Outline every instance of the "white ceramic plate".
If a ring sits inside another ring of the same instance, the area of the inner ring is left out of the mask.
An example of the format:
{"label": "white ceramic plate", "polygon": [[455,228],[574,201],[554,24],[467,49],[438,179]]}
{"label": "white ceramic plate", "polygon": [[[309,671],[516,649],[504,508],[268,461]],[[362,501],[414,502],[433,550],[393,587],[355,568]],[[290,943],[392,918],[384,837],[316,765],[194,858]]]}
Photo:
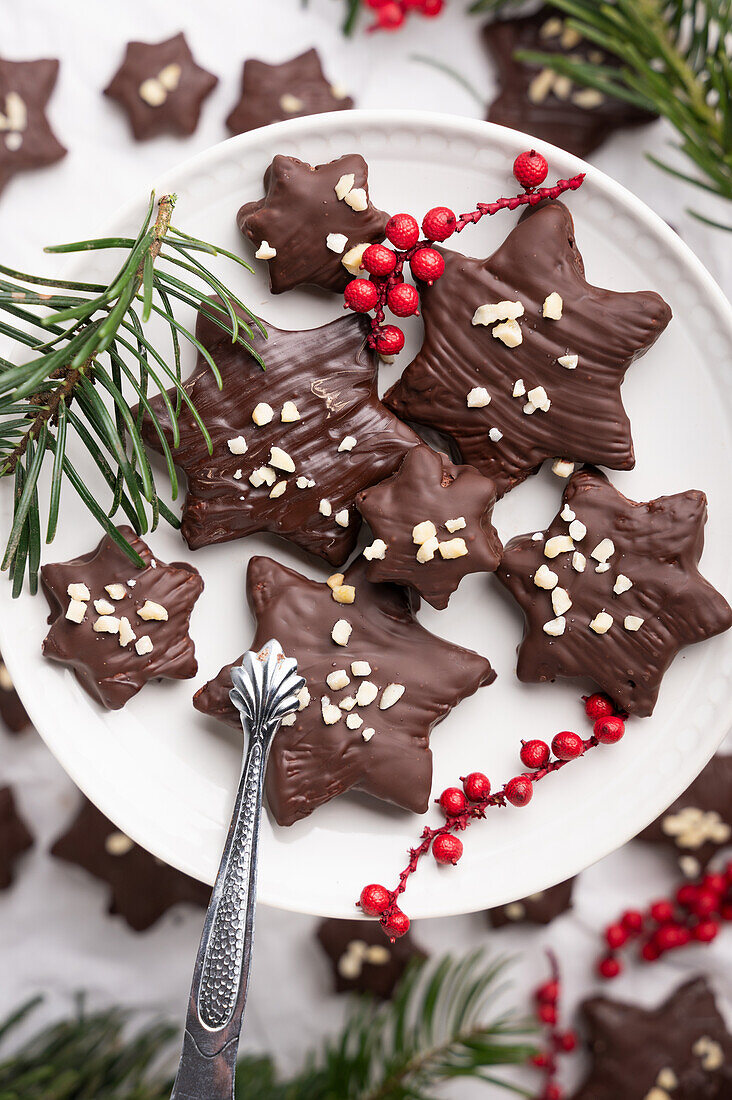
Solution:
{"label": "white ceramic plate", "polygon": [[[203,880],[213,881],[238,775],[240,744],[230,732],[191,709],[192,692],[250,643],[253,625],[245,603],[244,574],[249,555],[266,552],[317,577],[328,572],[272,537],[260,536],[191,553],[171,529],[161,529],[148,540],[163,560],[189,559],[199,568],[207,585],[191,622],[201,671],[195,681],[149,685],[119,713],[102,712],[81,689],[70,672],[40,658],[47,609],[42,596],[11,601],[9,583],[0,583],[0,646],[37,729],[75,781],[121,829],[160,858]],[[717,286],[675,233],[639,200],[597,170],[562,151],[531,141],[549,157],[552,179],[587,171],[586,184],[569,198],[589,280],[618,290],[655,289],[673,306],[674,320],[654,349],[630,370],[623,392],[636,440],[637,469],[611,475],[620,490],[639,500],[692,487],[706,490],[711,508],[702,571],[729,594],[732,524],[729,363],[732,359],[732,311]],[[627,841],[666,807],[694,778],[726,734],[732,717],[732,634],[684,651],[667,675],[654,717],[632,722],[623,743],[600,750],[541,784],[529,808],[494,812],[468,834],[464,858],[456,869],[440,870],[429,859],[412,881],[404,904],[411,916],[434,916],[492,907],[558,883]],[[275,153],[292,154],[316,164],[355,150],[369,161],[371,192],[378,206],[421,216],[431,205],[447,203],[460,212],[511,191],[510,164],[529,138],[482,122],[424,113],[350,112],[294,120],[232,139],[200,155],[156,182],[157,190],[178,192],[177,223],[188,231],[236,250],[243,248],[233,219],[241,202],[260,196],[262,173]],[[462,704],[433,734],[435,794],[470,770],[484,770],[497,785],[517,772],[519,740],[573,726],[586,733],[577,685],[524,686],[514,678],[515,648],[521,634],[521,616],[489,578],[470,577],[443,613],[425,606],[419,617],[426,627],[487,655],[499,673],[497,683]],[[392,884],[425,820],[405,813],[359,796],[344,796],[288,830],[264,819],[259,894],[263,903],[348,918],[362,885],[374,880]],[[342,314],[336,296],[304,291],[271,297],[261,267],[254,278],[224,262],[220,269],[252,308],[283,328],[314,327]],[[555,512],[562,484],[549,472],[517,488],[495,510],[501,537],[542,528]],[[64,560],[92,548],[100,532],[67,488],[60,534],[44,560]],[[478,256],[493,250],[514,223],[517,215],[504,213],[462,233],[458,247]],[[117,214],[103,234],[135,231],[145,202]],[[74,263],[73,272],[91,281],[108,272],[93,253]],[[412,321],[403,366],[418,347],[419,322]],[[384,388],[397,376],[395,365],[382,370]],[[8,530],[9,498],[2,497],[3,529]]]}

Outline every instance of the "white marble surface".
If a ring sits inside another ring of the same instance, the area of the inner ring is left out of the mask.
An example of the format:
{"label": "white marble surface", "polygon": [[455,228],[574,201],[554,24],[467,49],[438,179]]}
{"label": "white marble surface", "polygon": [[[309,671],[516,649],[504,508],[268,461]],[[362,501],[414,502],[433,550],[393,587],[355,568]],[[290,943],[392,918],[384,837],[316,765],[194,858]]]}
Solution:
{"label": "white marble surface", "polygon": [[[422,107],[477,117],[478,103],[454,80],[409,58],[422,53],[456,66],[487,99],[493,80],[480,46],[477,21],[464,14],[464,0],[450,0],[445,17],[432,23],[414,18],[402,35],[341,37],[337,23],[342,0],[314,0],[304,9],[298,0],[210,0],[204,5],[195,0],[126,0],[125,5],[93,0],[27,0],[4,9],[2,55],[15,59],[55,56],[62,60],[60,80],[50,108],[51,120],[70,153],[58,166],[13,180],[0,200],[0,236],[3,262],[37,271],[45,262],[38,252],[44,244],[91,235],[104,214],[146,187],[156,173],[226,136],[223,120],[238,94],[241,63],[248,55],[278,61],[317,44],[331,78],[350,87],[360,107]],[[106,917],[106,889],[80,871],[50,860],[44,850],[74,812],[75,790],[34,733],[13,739],[0,732],[0,783],[12,782],[39,844],[20,866],[16,886],[0,896],[1,1014],[35,991],[45,993],[47,1018],[67,1010],[72,992],[87,988],[95,1004],[118,1002],[182,1016],[201,919],[200,911],[171,912],[146,935],[132,934],[119,918]],[[542,948],[552,945],[566,969],[567,1009],[599,987],[590,974],[598,946],[596,929],[628,905],[642,903],[669,890],[674,879],[655,852],[633,843],[584,873],[576,887],[574,911],[541,930],[510,929],[490,934],[482,915],[423,923],[416,931],[430,949],[455,951],[479,942],[494,952],[515,954],[516,1004],[543,974]],[[274,1051],[284,1070],[291,1071],[318,1038],[337,1026],[344,1002],[329,995],[329,972],[312,939],[314,920],[264,908],[259,915],[257,950],[244,1042],[246,1049]],[[221,83],[205,105],[198,133],[184,141],[165,138],[143,144],[132,143],[123,117],[99,92],[117,66],[127,39],[158,40],[184,28],[198,62],[219,75]],[[684,212],[689,204],[717,216],[722,205],[660,173],[643,159],[647,150],[665,156],[670,133],[661,125],[613,137],[594,159],[601,167],[639,195],[678,229],[729,294],[732,283],[732,255],[728,237],[699,225]],[[688,974],[703,971],[732,1008],[732,931],[725,931],[711,948],[693,948],[652,968],[635,966],[612,987],[614,994],[653,1003]],[[490,1095],[490,1089],[461,1088],[462,1098]],[[580,1057],[568,1060],[567,1080],[582,1070]]]}

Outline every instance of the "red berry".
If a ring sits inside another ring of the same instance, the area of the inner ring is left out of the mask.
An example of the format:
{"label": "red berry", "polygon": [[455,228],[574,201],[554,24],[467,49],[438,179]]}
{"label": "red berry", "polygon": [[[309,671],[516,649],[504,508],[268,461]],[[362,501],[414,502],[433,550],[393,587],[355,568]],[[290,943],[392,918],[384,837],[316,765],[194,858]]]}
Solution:
{"label": "red berry", "polygon": [[541,1097],[541,1100],[563,1100],[564,1093],[561,1087],[555,1083],[549,1083],[546,1087]]}
{"label": "red berry", "polygon": [[694,901],[691,907],[694,914],[700,917],[707,917],[713,913],[718,909],[720,901],[719,896],[712,891],[700,888]]}
{"label": "red berry", "polygon": [[389,218],[385,228],[385,234],[388,240],[397,248],[401,250],[407,250],[415,245],[419,238],[419,226],[415,218],[407,213],[400,213]]}
{"label": "red berry", "polygon": [[621,918],[621,922],[624,928],[630,933],[637,933],[641,931],[643,927],[643,916],[641,912],[632,910],[628,910],[623,913]]}
{"label": "red berry", "polygon": [[444,0],[422,0],[422,15],[427,18],[432,18],[437,16],[442,12],[444,5]]}
{"label": "red berry", "polygon": [[386,4],[391,2],[391,0],[364,0],[364,5],[374,10],[376,10],[382,7]]}
{"label": "red berry", "polygon": [[692,884],[688,883],[683,885],[676,891],[676,901],[684,908],[689,909],[695,904],[698,893],[698,887]]}
{"label": "red berry", "polygon": [[650,941],[642,945],[641,952],[641,957],[647,962],[653,962],[657,961],[660,955],[660,951],[655,942]]}
{"label": "red berry", "polygon": [[543,767],[548,763],[550,755],[549,746],[542,740],[534,739],[529,741],[522,741],[522,747],[520,753],[521,762],[527,767],[533,769],[538,769]]}
{"label": "red berry", "polygon": [[716,922],[709,920],[705,920],[699,922],[693,930],[693,938],[699,942],[710,943],[715,939],[719,931],[719,926]]}
{"label": "red berry", "polygon": [[462,778],[463,788],[468,799],[473,802],[478,802],[486,799],[490,796],[491,785],[487,776],[479,772],[474,772]]}
{"label": "red berry", "polygon": [[551,979],[538,988],[535,994],[537,1001],[545,1003],[556,1003],[559,996],[559,983]]}
{"label": "red berry", "polygon": [[679,925],[671,924],[666,924],[657,931],[654,936],[654,941],[661,952],[675,949],[683,945],[684,936],[679,934],[684,931]]}
{"label": "red berry", "polygon": [[527,190],[531,190],[543,183],[548,173],[548,163],[543,156],[532,149],[521,153],[515,160],[513,166],[513,173],[519,184]]}
{"label": "red berry", "polygon": [[396,265],[397,258],[394,252],[383,244],[371,244],[364,252],[362,258],[362,266],[370,273],[377,276],[386,276],[392,273]]}
{"label": "red berry", "polygon": [[530,1057],[529,1063],[536,1068],[543,1069],[548,1067],[550,1063],[550,1058],[545,1052],[540,1052]]}
{"label": "red berry", "polygon": [[395,0],[388,0],[388,2],[379,6],[377,13],[377,21],[371,29],[395,30],[402,26],[405,20],[405,13]]}
{"label": "red berry", "polygon": [[456,215],[452,210],[446,207],[436,207],[429,210],[422,221],[422,229],[424,236],[430,240],[440,242],[445,240],[455,232],[456,222]]}
{"label": "red berry", "polygon": [[542,1003],[537,1010],[537,1015],[540,1021],[549,1025],[554,1025],[557,1020],[557,1011],[555,1006],[548,1003]]}
{"label": "red berry", "polygon": [[661,924],[671,921],[674,915],[673,905],[668,901],[664,899],[651,904],[650,909],[650,914],[653,920]]}
{"label": "red berry", "polygon": [[732,884],[732,860],[726,864],[726,865],[722,873],[724,874],[726,879],[729,884]]}
{"label": "red berry", "polygon": [[389,290],[387,296],[387,304],[392,313],[400,317],[405,317],[417,314],[419,306],[419,295],[415,287],[406,283],[398,283]]}
{"label": "red berry", "polygon": [[430,285],[436,280],[441,277],[444,272],[445,265],[443,257],[434,249],[426,247],[417,250],[410,260],[410,268],[415,278]]}
{"label": "red berry", "polygon": [[390,892],[383,886],[379,884],[370,884],[362,889],[359,901],[359,905],[366,916],[380,916],[389,906],[391,899]]}
{"label": "red berry", "polygon": [[608,980],[616,978],[622,972],[622,965],[618,959],[613,956],[607,956],[600,960],[597,968],[600,976]]}
{"label": "red berry", "polygon": [[382,925],[387,934],[393,940],[404,935],[409,931],[410,925],[410,921],[406,914],[397,907],[394,907],[382,921]]}
{"label": "red berry", "polygon": [[722,919],[726,922],[732,921],[732,902],[724,902],[720,908],[720,915]]}
{"label": "red berry", "polygon": [[607,696],[601,693],[596,693],[589,696],[584,696],[585,710],[588,717],[593,720],[606,717],[614,716],[615,713],[613,704]]}
{"label": "red berry", "polygon": [[376,306],[378,299],[378,290],[374,283],[364,278],[357,278],[348,283],[344,292],[345,305],[355,312],[366,313],[370,311]]}
{"label": "red berry", "polygon": [[398,327],[393,325],[384,325],[379,328],[375,334],[374,339],[374,346],[380,355],[396,355],[404,348],[404,335]]}
{"label": "red berry", "polygon": [[530,777],[524,775],[520,775],[509,780],[505,787],[505,796],[508,802],[515,806],[520,807],[527,805],[530,802],[533,795],[533,783]]}
{"label": "red berry", "polygon": [[727,882],[725,876],[721,874],[709,873],[704,876],[702,883],[703,888],[719,895],[725,894],[727,887]]}
{"label": "red berry", "polygon": [[449,834],[441,834],[433,840],[432,853],[435,859],[438,863],[455,865],[461,857],[463,853],[463,844],[459,838]]}
{"label": "red berry", "polygon": [[625,732],[625,723],[621,718],[614,716],[598,718],[594,724],[593,731],[595,738],[602,744],[613,744],[621,740]]}
{"label": "red berry", "polygon": [[564,1032],[556,1037],[556,1044],[559,1049],[567,1054],[571,1052],[577,1047],[577,1037],[575,1033],[571,1031]]}
{"label": "red berry", "polygon": [[456,787],[445,788],[440,796],[438,802],[446,816],[456,816],[462,813],[467,809],[468,803],[467,799],[463,791]]}
{"label": "red berry", "polygon": [[582,738],[576,733],[569,731],[562,731],[555,736],[552,741],[551,747],[554,754],[559,760],[566,761],[572,760],[582,755],[584,751],[584,744]]}
{"label": "red berry", "polygon": [[605,938],[610,948],[614,950],[618,949],[626,943],[628,938],[628,934],[625,928],[620,924],[612,924],[605,929]]}

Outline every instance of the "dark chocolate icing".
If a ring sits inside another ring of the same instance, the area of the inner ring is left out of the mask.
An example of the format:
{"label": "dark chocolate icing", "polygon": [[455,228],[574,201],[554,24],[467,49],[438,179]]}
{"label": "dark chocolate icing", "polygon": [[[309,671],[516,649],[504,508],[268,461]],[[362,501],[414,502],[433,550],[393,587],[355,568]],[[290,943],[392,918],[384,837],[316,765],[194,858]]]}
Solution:
{"label": "dark chocolate icing", "polygon": [[[644,717],[652,713],[666,669],[682,646],[722,633],[732,625],[732,611],[723,597],[701,576],[697,568],[703,547],[703,530],[706,519],[706,497],[696,489],[639,504],[626,498],[598,471],[588,467],[572,475],[564,494],[562,512],[569,508],[569,519],[557,514],[540,541],[527,534],[510,540],[496,575],[525,611],[525,630],[518,657],[517,677],[524,682],[544,682],[560,677],[591,677],[622,709]],[[565,589],[573,603],[565,613],[566,628],[561,636],[551,636],[543,627],[557,615],[551,590],[535,585],[534,576],[542,564],[558,577],[557,589]],[[584,572],[575,570],[571,548],[551,558],[545,555],[546,539],[571,535],[572,521],[586,526],[586,535],[574,538],[574,548],[587,558]],[[608,569],[596,572],[601,560],[590,555],[606,539],[612,543]],[[597,633],[589,624],[603,611],[614,620],[606,633]],[[632,587],[617,594],[614,589],[620,575],[632,582]],[[626,616],[643,620],[638,629],[626,628]]]}
{"label": "dark chocolate icing", "polygon": [[8,671],[0,654],[0,720],[7,730],[13,733],[20,733],[30,725],[30,720],[13,684]]}
{"label": "dark chocolate icing", "polygon": [[575,879],[573,878],[545,890],[511,903],[488,910],[486,915],[492,928],[500,928],[505,926],[528,923],[542,925],[547,925],[557,917],[572,908],[572,895]]}
{"label": "dark chocolate icing", "polygon": [[[195,676],[197,669],[194,645],[188,633],[191,612],[204,587],[198,570],[184,562],[167,564],[154,557],[149,548],[128,526],[117,528],[147,564],[141,571],[107,535],[94,551],[67,562],[47,565],[41,569],[41,585],[49,603],[51,628],[43,644],[43,656],[72,668],[79,682],[92,697],[108,709],[119,709],[149,681],[162,678],[185,679]],[[94,624],[102,613],[95,609],[95,600],[103,600],[114,608],[111,612],[103,612],[113,618],[126,617],[136,637],[126,645],[120,645],[120,634],[94,631]],[[82,623],[68,620],[66,614],[71,598],[67,591],[69,584],[85,584],[91,594]],[[137,614],[147,601],[161,605],[168,613],[167,621],[144,619]],[[125,586],[124,598],[112,598],[104,588],[117,584]],[[151,652],[139,654],[136,647],[146,635],[154,645]]]}
{"label": "dark chocolate icing", "polygon": [[[290,825],[334,797],[354,788],[418,813],[427,811],[432,777],[432,757],[429,745],[430,730],[461,700],[496,678],[487,659],[428,633],[415,619],[415,604],[407,591],[392,585],[371,584],[366,577],[365,562],[359,557],[347,571],[343,584],[355,587],[354,603],[337,603],[329,586],[309,579],[267,557],[252,557],[247,571],[247,593],[258,626],[251,648],[257,650],[275,636],[286,652],[298,661],[298,671],[306,680],[311,702],[296,714],[293,725],[283,725],[276,736],[269,762],[266,785],[269,805],[279,825]],[[225,666],[217,677],[197,692],[193,702],[198,710],[238,727],[239,718],[229,699],[231,665]],[[373,702],[344,710],[336,724],[325,724],[320,700],[326,696],[333,706],[355,695],[365,680],[377,686]],[[330,633],[338,620],[345,620],[353,628],[346,645],[336,644]],[[405,692],[393,705],[381,710],[384,688],[391,684],[403,685]],[[344,689],[330,688],[325,677],[338,670],[346,671],[350,681]],[[352,662],[367,662],[371,671],[361,676],[351,668]],[[345,720],[353,715],[363,719],[360,728],[350,729]],[[375,732],[367,741],[363,736],[370,728]]]}
{"label": "dark chocolate icing", "polygon": [[638,835],[639,840],[662,845],[674,855],[682,873],[689,878],[697,878],[707,867],[716,854],[732,844],[732,755],[717,755],[711,760],[683,794],[670,805],[667,810]]}
{"label": "dark chocolate icing", "polygon": [[657,116],[619,99],[605,96],[574,84],[567,78],[514,57],[517,51],[526,50],[557,54],[613,67],[620,66],[618,58],[579,36],[555,8],[544,7],[538,13],[525,17],[491,22],[483,27],[483,40],[496,66],[499,91],[488,111],[487,120],[526,132],[584,158],[598,147],[618,128],[635,126],[653,121]]}
{"label": "dark chocolate icing", "polygon": [[14,876],[14,868],[19,856],[33,846],[33,838],[23,820],[19,815],[11,787],[0,788],[0,890],[7,889],[12,883]]}
{"label": "dark chocolate icing", "polygon": [[[290,332],[267,325],[268,341],[256,331],[254,343],[267,364],[264,372],[247,350],[201,314],[195,332],[216,362],[224,382],[222,391],[202,356],[185,386],[211,435],[214,452],[210,455],[200,430],[184,405],[179,418],[181,440],[174,459],[187,475],[188,489],[183,513],[182,534],[192,549],[262,531],[278,534],[335,565],[344,563],[356,543],[361,520],[354,503],[356,492],[392,473],[408,449],[419,442],[417,435],[384,408],[377,396],[377,357],[366,345],[368,325],[364,318],[346,317],[317,329]],[[248,481],[252,472],[268,464],[272,446],[280,448],[293,460],[295,472],[276,469],[277,482],[287,482],[283,496],[269,497],[275,484],[255,486]],[[275,414],[269,424],[255,426],[251,413],[260,402],[267,402]],[[151,401],[171,443],[173,438],[161,397]],[[154,427],[146,417],[142,430],[147,443],[157,450],[160,446]],[[281,422],[284,403],[293,401],[300,418],[293,422]],[[244,436],[247,448],[244,454],[232,454],[228,441]],[[352,450],[339,450],[344,440],[356,440]],[[330,515],[321,513],[321,500],[330,503]],[[305,488],[297,488],[297,478],[309,479]]]}
{"label": "dark chocolate icing", "polygon": [[[265,198],[242,205],[237,216],[238,229],[258,248],[265,240],[277,253],[269,262],[270,287],[273,293],[280,293],[304,284],[316,285],[340,293],[354,276],[344,267],[342,260],[354,246],[382,241],[389,215],[373,206],[369,199],[366,210],[356,211],[335,193],[335,186],[342,177],[354,175],[353,188],[364,190],[368,199],[368,165],[359,154],[347,154],[331,162],[314,166],[293,157],[276,155],[264,175]],[[331,233],[348,238],[339,251],[328,247],[327,240]]]}
{"label": "dark chocolate icing", "polygon": [[210,887],[161,862],[122,833],[90,802],[85,799],[69,827],[55,842],[50,854],[61,860],[81,867],[93,876],[109,885],[111,894],[108,912],[121,915],[133,930],[142,931],[152,926],[172,906],[183,902],[206,907],[210,896]]}
{"label": "dark chocolate icing", "polygon": [[333,968],[335,993],[359,992],[383,999],[389,999],[411,961],[424,960],[427,956],[415,943],[410,932],[390,943],[378,921],[330,919],[321,920],[317,930],[317,937]]}
{"label": "dark chocolate icing", "polygon": [[[490,521],[495,495],[494,484],[471,467],[455,465],[424,444],[408,452],[398,470],[391,478],[359,493],[356,500],[359,510],[369,524],[375,538],[386,543],[385,557],[370,560],[367,577],[374,582],[390,581],[411,586],[434,607],[444,609],[463,577],[474,572],[492,572],[497,568],[502,549],[498,536]],[[420,562],[416,556],[421,544],[414,542],[413,529],[425,521],[431,521],[436,529],[435,537],[440,544],[463,539],[468,552],[462,556],[444,559],[438,549],[429,548],[434,554],[431,560]],[[465,520],[465,525],[451,532],[444,524],[453,520]]]}
{"label": "dark chocolate icing", "polygon": [[59,69],[59,60],[47,59],[17,62],[0,58],[0,109],[4,122],[0,137],[0,193],[15,173],[47,166],[63,158],[67,151],[57,139],[50,126],[45,111],[57,80]]}
{"label": "dark chocolate icing", "polygon": [[231,132],[237,134],[274,122],[318,113],[352,109],[353,101],[336,86],[329,83],[324,74],[318,53],[315,49],[311,49],[280,64],[270,64],[254,59],[247,60],[243,66],[240,98],[226,120]]}
{"label": "dark chocolate icing", "polygon": [[193,134],[197,127],[203,102],[218,84],[218,78],[198,65],[182,32],[169,39],[158,43],[128,42],[122,64],[103,93],[117,101],[127,114],[135,140],[144,140],[166,133],[187,136]]}
{"label": "dark chocolate icing", "polygon": [[732,1040],[719,1011],[712,991],[703,978],[697,977],[683,984],[657,1008],[649,1009],[600,997],[586,1000],[580,1008],[588,1031],[593,1064],[588,1077],[575,1095],[573,1100],[667,1100],[728,1100],[732,1095]]}
{"label": "dark chocolate icing", "polygon": [[[421,351],[383,400],[401,418],[438,429],[453,439],[463,460],[494,480],[500,496],[537,469],[545,459],[560,456],[619,469],[630,469],[634,463],[630,426],[621,401],[620,386],[629,364],[652,345],[671,319],[671,309],[653,292],[620,293],[591,286],[585,279],[582,259],[575,243],[572,217],[564,204],[552,202],[534,209],[518,223],[495,253],[485,261],[447,251],[445,275],[421,292],[426,335]],[[520,302],[526,311],[518,320],[523,342],[511,348],[493,335],[494,325],[472,324],[474,313],[483,303]],[[522,380],[526,394],[542,386],[552,404],[547,411],[523,412],[528,396],[513,396],[516,381]],[[563,300],[561,320],[543,318],[544,300],[555,291]],[[491,398],[486,407],[468,407],[467,394],[482,386]],[[559,364],[558,359],[570,354],[579,356],[575,370]],[[502,433],[495,442],[489,436],[490,428]]]}

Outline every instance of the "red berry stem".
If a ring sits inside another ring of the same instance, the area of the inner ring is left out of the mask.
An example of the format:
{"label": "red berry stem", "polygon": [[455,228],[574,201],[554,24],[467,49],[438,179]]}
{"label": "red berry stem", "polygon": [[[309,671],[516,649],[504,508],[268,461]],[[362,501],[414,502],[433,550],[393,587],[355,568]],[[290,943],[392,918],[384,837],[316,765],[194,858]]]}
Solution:
{"label": "red berry stem", "polygon": [[562,1030],[559,1025],[559,1018],[561,991],[561,979],[558,962],[554,952],[547,950],[551,976],[534,993],[536,1016],[544,1031],[545,1041],[544,1047],[530,1058],[529,1064],[541,1071],[544,1076],[542,1088],[537,1100],[562,1100],[564,1093],[557,1080],[558,1072],[558,1060],[562,1055],[571,1053],[577,1045],[577,1037],[572,1030]]}

